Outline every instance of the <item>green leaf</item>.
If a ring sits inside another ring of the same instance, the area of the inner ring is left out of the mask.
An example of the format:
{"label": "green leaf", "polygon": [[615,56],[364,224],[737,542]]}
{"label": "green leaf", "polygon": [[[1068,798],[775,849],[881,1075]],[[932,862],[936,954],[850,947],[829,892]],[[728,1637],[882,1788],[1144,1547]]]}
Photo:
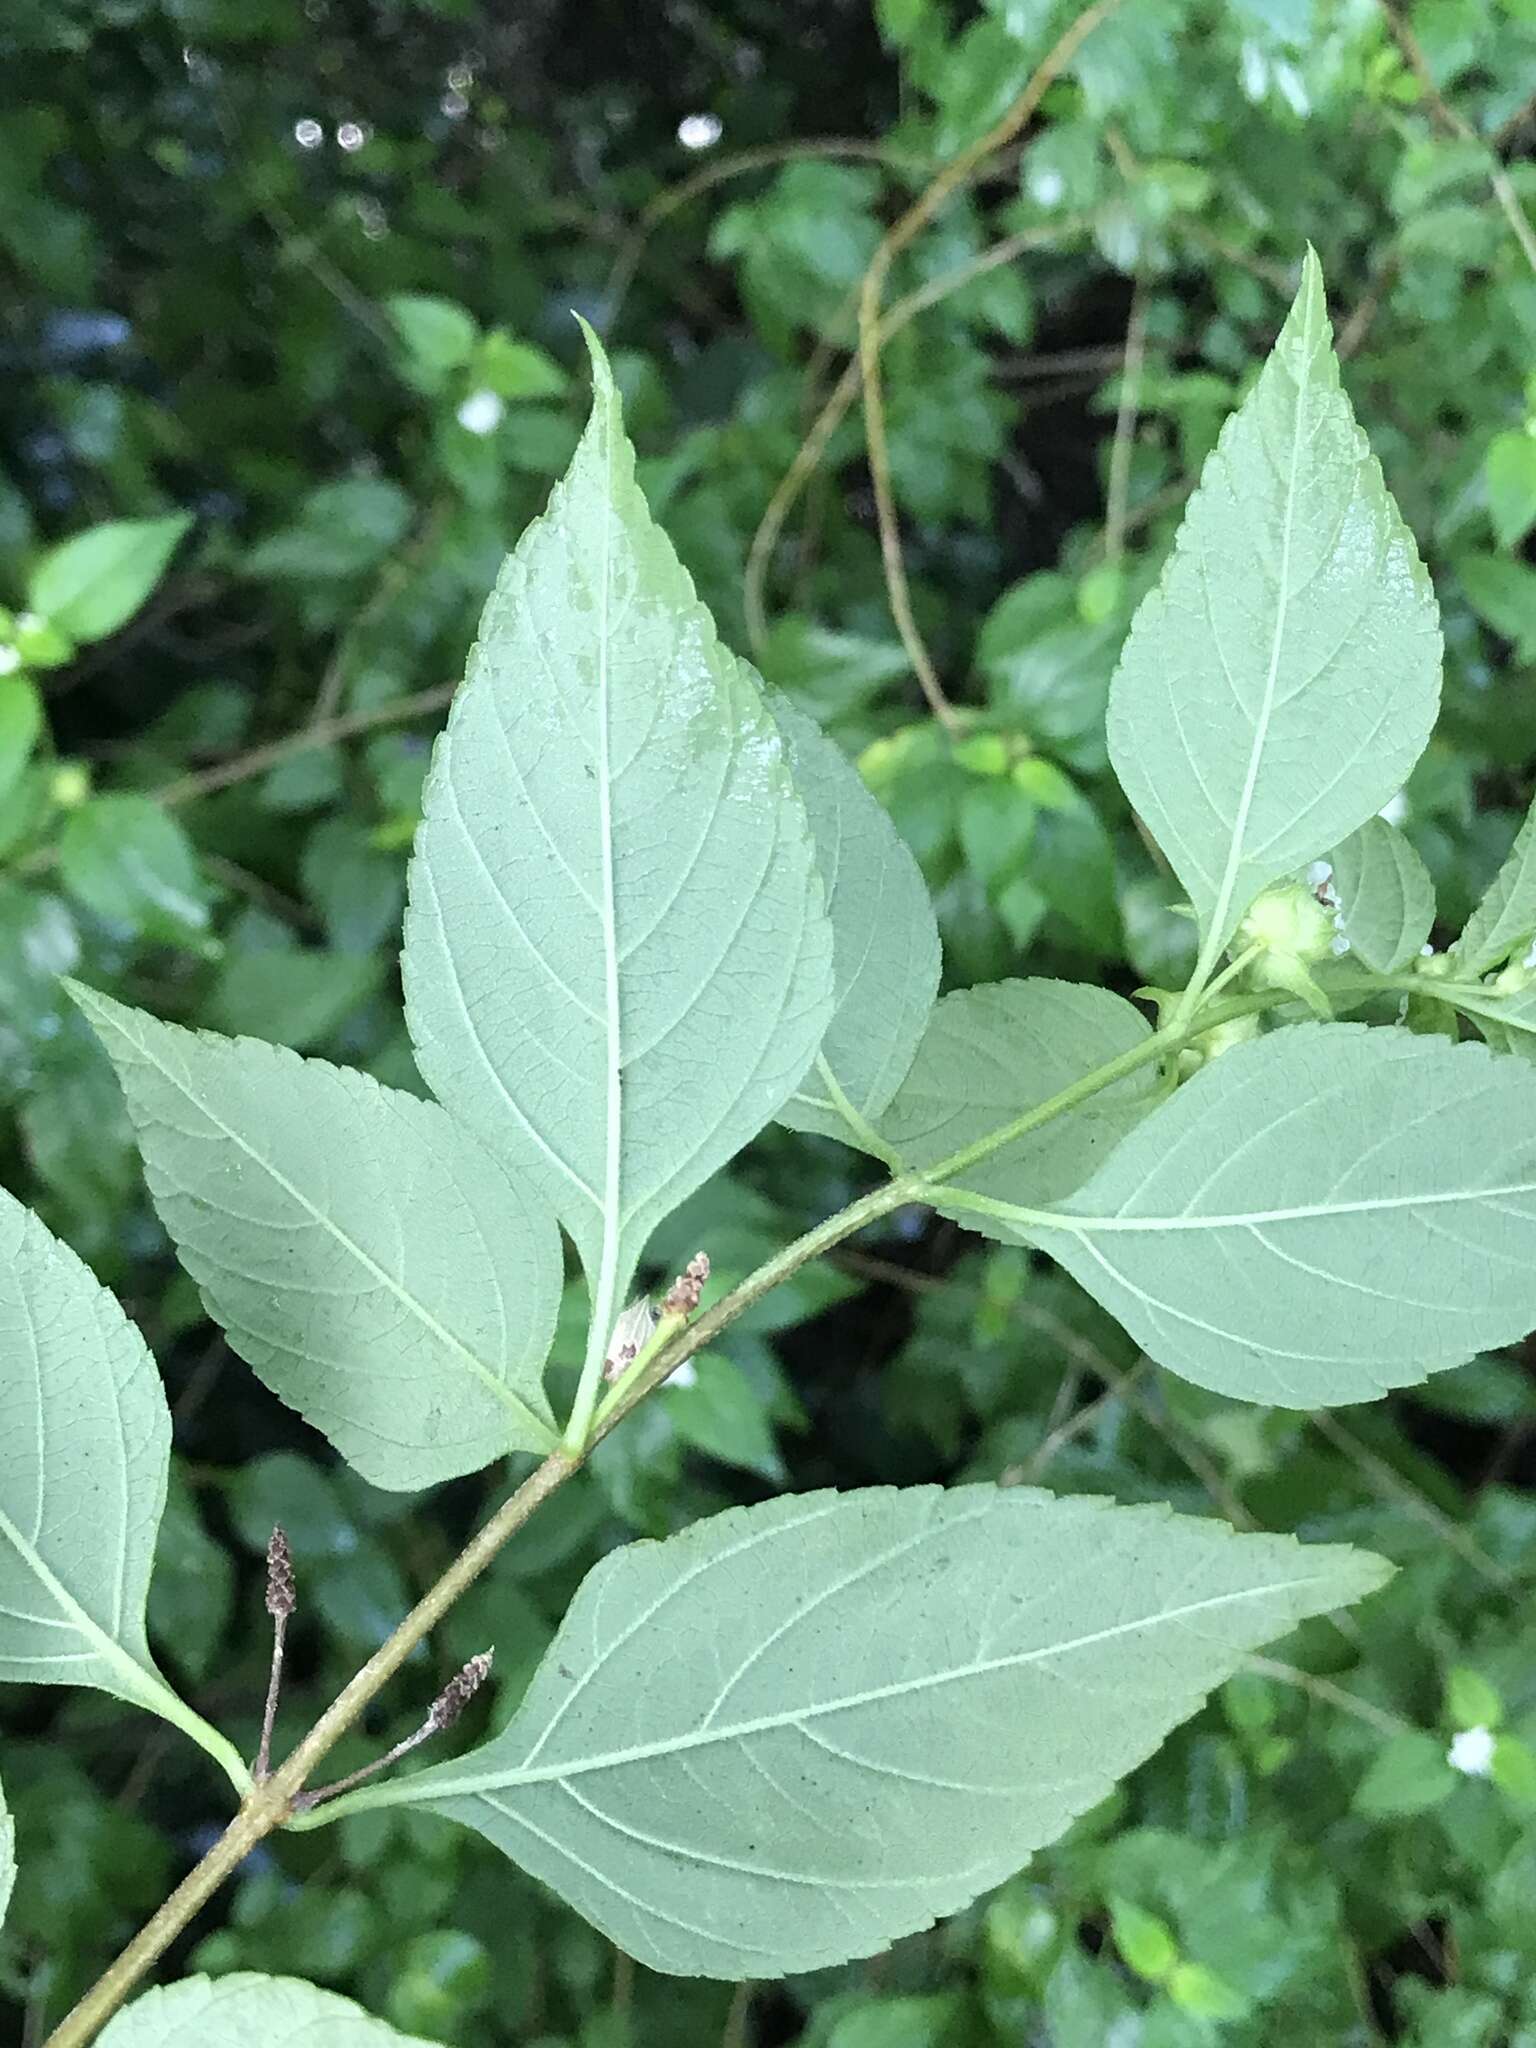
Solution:
{"label": "green leaf", "polygon": [[760,658],[762,671],[769,683],[788,694],[801,711],[818,720],[830,721],[868,703],[879,691],[910,673],[910,660],[898,639],[878,640],[852,633],[836,631],[801,614],[789,613],[775,620]]}
{"label": "green leaf", "polygon": [[834,2024],[825,2048],[954,2048],[967,2036],[956,2031],[962,2009],[961,1993],[941,1993],[929,1996],[900,1996],[869,2001],[844,2015]]}
{"label": "green leaf", "polygon": [[[936,1004],[909,1074],[877,1125],[879,1137],[903,1168],[930,1168],[1051,1099],[1091,1071],[1143,1044],[1150,1033],[1145,1018],[1120,996],[1090,986],[1032,978],[948,993]],[[954,1178],[951,1185],[972,1194],[1017,1199],[1022,1188],[1053,1191],[1039,1200],[1059,1200],[1081,1184],[1146,1112],[1153,1099],[1150,1079],[1141,1073],[1088,1098],[1081,1107],[1021,1135]],[[947,1206],[941,1190],[936,1205],[975,1227],[985,1227],[974,1214]]]}
{"label": "green leaf", "polygon": [[323,819],[307,840],[299,868],[306,895],[321,912],[329,941],[341,953],[365,953],[398,932],[404,897],[404,869],[399,858],[374,848],[365,826],[350,817],[335,815]]}
{"label": "green leaf", "polygon": [[1108,693],[1124,633],[1123,616],[1087,624],[1080,615],[1073,586],[1064,575],[1046,572],[1035,574],[1006,592],[983,621],[976,648],[976,665],[988,683],[989,701],[1018,721],[1043,747],[1062,753],[1071,765],[1101,773],[1105,765],[1104,730]]}
{"label": "green leaf", "polygon": [[413,503],[400,486],[387,477],[358,476],[319,486],[303,500],[290,524],[259,542],[247,557],[247,568],[254,577],[292,580],[301,584],[325,583],[358,576],[373,568],[402,541],[410,525]]}
{"label": "green leaf", "polygon": [[59,871],[72,896],[108,924],[170,943],[184,943],[207,927],[209,903],[194,850],[183,829],[163,808],[146,796],[123,792],[90,799],[68,816],[58,845]]}
{"label": "green leaf", "polygon": [[[1488,1044],[1500,1052],[1536,1059],[1536,981],[1530,981],[1521,989],[1500,990],[1497,977],[1491,984],[1458,984],[1451,1000],[1455,1009],[1472,1019]],[[1426,994],[1436,988],[1434,982],[1426,982]],[[1524,978],[1520,969],[1514,978]]]}
{"label": "green leaf", "polygon": [[1536,1753],[1529,1745],[1515,1737],[1504,1735],[1495,1742],[1490,1775],[1503,1792],[1523,1806],[1536,1806]]}
{"label": "green leaf", "polygon": [[1370,819],[1328,855],[1333,871],[1333,886],[1339,901],[1339,926],[1353,953],[1376,973],[1397,974],[1420,954],[1429,937],[1435,914],[1435,891],[1430,875],[1411,843],[1392,824],[1378,817]]}
{"label": "green leaf", "polygon": [[98,2048],[300,2048],[401,2048],[430,2048],[417,2037],[404,2035],[345,1998],[295,1979],[240,1972],[219,1978],[195,1977],[148,1991],[116,2015],[99,2037]]}
{"label": "green leaf", "polygon": [[1017,763],[1011,779],[1025,801],[1035,806],[1035,823],[1025,880],[1045,898],[1053,911],[1073,928],[1073,936],[1107,957],[1117,955],[1122,942],[1112,844],[1101,818],[1083,793],[1055,764],[1036,756]]}
{"label": "green leaf", "polygon": [[388,313],[407,350],[429,371],[445,371],[467,363],[479,337],[478,323],[466,309],[453,301],[429,295],[397,294],[385,301]]}
{"label": "green leaf", "polygon": [[1445,1694],[1445,1713],[1452,1726],[1462,1730],[1483,1726],[1496,1729],[1504,1718],[1504,1705],[1499,1691],[1481,1673],[1467,1666],[1454,1666],[1447,1675]]}
{"label": "green leaf", "polygon": [[1148,1982],[1161,1983],[1165,1981],[1179,1960],[1178,1944],[1166,1922],[1130,1900],[1113,1898],[1110,1902],[1111,1922],[1117,1949],[1129,1967]]}
{"label": "green leaf", "polygon": [[498,329],[485,336],[475,361],[473,376],[477,383],[507,401],[536,400],[563,395],[570,381],[565,371],[541,348],[515,339]]}
{"label": "green leaf", "polygon": [[478,1829],[648,1967],[675,1974],[764,1979],[862,1957],[976,1898],[1091,1807],[1259,1643],[1382,1584],[1388,1568],[1365,1553],[1234,1534],[1216,1523],[1011,1487],[970,1486],[797,1495],[723,1513],[661,1543],[638,1542],[604,1560],[584,1581],[519,1712],[504,1732],[468,1755],[348,1803],[420,1805]]}
{"label": "green leaf", "polygon": [[1205,1965],[1195,1962],[1180,1962],[1170,1971],[1165,1987],[1169,1996],[1177,2006],[1199,2018],[1219,2021],[1243,2018],[1249,2010],[1249,2001],[1227,1984]]}
{"label": "green leaf", "polygon": [[274,1041],[302,1050],[328,1040],[360,1004],[375,992],[383,976],[383,962],[375,956],[314,950],[232,953],[222,968],[208,1002],[207,1019],[227,1033]]}
{"label": "green leaf", "polygon": [[666,1387],[661,1400],[680,1438],[713,1458],[755,1472],[775,1485],[785,1484],[785,1472],[763,1401],[733,1360],[718,1354],[708,1354],[695,1360],[692,1380],[682,1385],[675,1381]]}
{"label": "green leaf", "polygon": [[1513,644],[1521,661],[1536,659],[1536,571],[1521,561],[1488,552],[1462,555],[1455,566],[1464,592],[1473,609],[1499,636]]}
{"label": "green leaf", "polygon": [[147,1612],[150,1636],[178,1671],[194,1682],[205,1680],[221,1652],[234,1601],[234,1560],[225,1544],[211,1536],[200,1515],[197,1496],[173,1458],[149,1591]]}
{"label": "green leaf", "polygon": [[1109,744],[1119,781],[1176,870],[1200,917],[1205,965],[1213,964],[1258,891],[1343,839],[1397,793],[1430,734],[1438,703],[1441,647],[1436,604],[1425,572],[1340,387],[1318,265],[1309,252],[1301,289],[1260,379],[1209,457],[1163,577],[1138,610],[1110,695]]}
{"label": "green leaf", "polygon": [[1378,1751],[1352,1799],[1354,1811],[1375,1819],[1403,1817],[1424,1812],[1451,1794],[1461,1780],[1448,1761],[1444,1743],[1422,1730],[1410,1729],[1388,1739]]}
{"label": "green leaf", "polygon": [[649,1229],[772,1119],[809,1067],[832,1015],[832,940],[807,821],[753,673],[721,647],[686,575],[640,497],[611,374],[595,351],[593,415],[569,472],[502,570],[430,775],[410,882],[404,961],[407,1015],[424,1077],[448,1108],[501,1152],[550,1202],[575,1240],[594,1290],[594,1325],[605,1338]]}
{"label": "green leaf", "polygon": [[1536,804],[1532,805],[1504,862],[1450,950],[1460,974],[1476,976],[1502,964],[1516,949],[1523,949],[1536,934]]}
{"label": "green leaf", "polygon": [[158,1374],[139,1333],[82,1262],[12,1197],[0,1191],[0,1375],[7,1390],[6,1427],[0,1434],[0,1679],[18,1683],[88,1685],[161,1713],[180,1706],[152,1663],[143,1625],[146,1594],[165,1491],[171,1427]]}
{"label": "green leaf", "polygon": [[9,805],[32,754],[43,725],[41,701],[35,684],[27,677],[14,675],[0,679],[0,805]]}
{"label": "green leaf", "polygon": [[1035,805],[1023,794],[1010,776],[988,776],[976,780],[963,794],[956,819],[961,848],[967,866],[995,900],[1006,891],[1008,884],[1026,873],[1029,854],[1035,835],[1037,816]]}
{"label": "green leaf", "polygon": [[1500,546],[1517,548],[1536,521],[1536,435],[1521,429],[1499,433],[1490,444],[1485,459],[1485,476],[1491,518]]}
{"label": "green leaf", "polygon": [[940,982],[940,942],[932,905],[918,865],[881,805],[841,750],[787,700],[777,697],[770,706],[786,747],[793,781],[806,807],[833,935],[834,1011],[813,1066],[779,1114],[790,1128],[849,1140],[854,1136],[841,1105],[845,1101],[865,1124],[884,1109],[911,1066]]}
{"label": "green leaf", "polygon": [[1365,1400],[1522,1336],[1536,1323],[1536,1072],[1482,1048],[1387,1028],[1308,1024],[1236,1046],[1208,1065],[1126,1139],[1105,1168],[1058,1211],[1016,1213],[1018,1233],[1059,1260],[1159,1363],[1196,1384],[1243,1399],[1299,1409]]}
{"label": "green leaf", "polygon": [[513,1449],[548,1450],[555,1431],[539,1377],[553,1334],[563,1274],[552,1220],[445,1111],[359,1074],[252,1040],[189,1032],[78,986],[72,991],[114,1060],[139,1137],[155,1207],[214,1318],[267,1385],[318,1428],[367,1479],[384,1488],[415,1490],[479,1468]]}
{"label": "green leaf", "polygon": [[192,523],[190,515],[178,514],[156,520],[113,522],[99,525],[52,548],[35,565],[26,588],[28,607],[45,616],[78,643],[98,640],[114,632],[139,610],[158,582],[174,550]]}

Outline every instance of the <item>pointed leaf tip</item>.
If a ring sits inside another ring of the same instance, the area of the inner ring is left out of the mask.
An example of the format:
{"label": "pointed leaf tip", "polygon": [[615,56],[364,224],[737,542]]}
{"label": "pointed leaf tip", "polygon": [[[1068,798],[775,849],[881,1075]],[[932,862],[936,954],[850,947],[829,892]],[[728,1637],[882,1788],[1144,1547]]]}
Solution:
{"label": "pointed leaf tip", "polygon": [[[1349,1548],[1237,1533],[1205,1520],[1016,1488],[967,1486],[785,1495],[613,1553],[586,1578],[513,1723],[469,1753],[366,1796],[368,1804],[421,1806],[477,1830],[649,1968],[678,1975],[762,1978],[838,1965],[930,1925],[1007,1876],[1097,1801],[1262,1644],[1382,1583],[1381,1561]],[[652,1636],[632,1619],[663,1608],[680,1653],[658,1663]]]}
{"label": "pointed leaf tip", "polygon": [[610,363],[603,342],[590,322],[579,312],[572,310],[588,350],[591,363],[594,407],[599,401],[617,399],[617,394]]}

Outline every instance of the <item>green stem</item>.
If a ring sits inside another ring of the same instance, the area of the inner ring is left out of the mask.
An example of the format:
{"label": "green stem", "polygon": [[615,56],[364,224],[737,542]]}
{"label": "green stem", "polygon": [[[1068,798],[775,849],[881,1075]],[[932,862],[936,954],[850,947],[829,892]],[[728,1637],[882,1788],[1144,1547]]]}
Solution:
{"label": "green stem", "polygon": [[568,1456],[578,1456],[588,1446],[603,1379],[607,1353],[619,1312],[617,1259],[605,1244],[602,1264],[594,1287],[585,1358],[578,1386],[560,1446]]}
{"label": "green stem", "polygon": [[811,1229],[749,1275],[733,1292],[693,1319],[673,1339],[634,1367],[603,1404],[594,1429],[592,1442],[599,1441],[688,1358],[707,1345],[738,1316],[804,1264],[830,1250],[845,1239],[906,1204],[923,1199],[926,1181],[922,1174],[907,1173],[884,1184]]}
{"label": "green stem", "polygon": [[169,1686],[157,1689],[152,1700],[147,1702],[160,1717],[180,1729],[199,1745],[218,1764],[230,1781],[238,1796],[244,1799],[252,1788],[252,1776],[244,1760],[229,1740],[181,1699]]}
{"label": "green stem", "polygon": [[1263,951],[1259,943],[1254,943],[1235,956],[1214,979],[1206,992],[1204,1000],[1208,1004],[1244,970]]}
{"label": "green stem", "polygon": [[833,1106],[852,1132],[860,1148],[879,1159],[894,1173],[903,1172],[905,1163],[858,1110],[849,1098],[823,1055],[818,1053],[816,1067]]}

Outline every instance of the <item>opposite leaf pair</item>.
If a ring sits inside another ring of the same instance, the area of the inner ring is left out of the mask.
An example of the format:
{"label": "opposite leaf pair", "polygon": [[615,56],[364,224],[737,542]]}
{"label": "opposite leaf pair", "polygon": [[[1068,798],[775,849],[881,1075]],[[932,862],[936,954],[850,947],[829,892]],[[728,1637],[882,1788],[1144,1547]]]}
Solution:
{"label": "opposite leaf pair", "polygon": [[[818,1247],[913,1198],[1053,1254],[1174,1371],[1244,1397],[1308,1405],[1364,1397],[1519,1334],[1536,1318],[1536,1073],[1487,1049],[1344,1023],[1287,1028],[1225,1053],[1169,1097],[1178,1057],[1227,1016],[1294,1007],[1287,992],[1218,967],[1259,890],[1367,826],[1422,747],[1436,708],[1438,641],[1428,584],[1339,391],[1314,260],[1274,356],[1213,457],[1162,585],[1139,614],[1111,699],[1111,744],[1119,774],[1188,888],[1203,930],[1196,976],[1155,1029],[1118,996],[1034,980],[940,998],[934,919],[909,855],[837,751],[724,650],[639,495],[611,381],[599,355],[593,417],[569,474],[504,569],[428,784],[405,936],[406,1013],[435,1105],[273,1049],[186,1033],[80,991],[123,1076],[158,1209],[233,1345],[379,1484],[415,1488],[557,1438],[539,1378],[562,1283],[557,1219],[579,1251],[593,1297],[587,1355],[557,1477],[589,1446],[611,1329],[651,1230],[772,1118],[848,1139],[892,1167],[889,1186],[812,1235]],[[1096,1502],[968,1486],[784,1498],[620,1551],[588,1576],[513,1721],[467,1757],[300,1815],[306,1828],[358,1807],[417,1803],[476,1827],[658,1970],[761,1978],[865,1954],[993,1884],[1102,1796],[1259,1643],[1382,1582],[1379,1560]],[[1,1462],[8,1676],[84,1679],[169,1714],[230,1765],[229,1747],[164,1689],[143,1647],[143,1586],[165,1481],[165,1409],[144,1347],[78,1263],[25,1218],[2,1296],[31,1373]],[[1374,935],[1318,996],[1343,1008],[1397,993],[1402,933],[1376,968]],[[1464,975],[1503,958],[1469,930]],[[1525,885],[1501,882],[1500,945]],[[1460,982],[1423,980],[1438,1001],[1461,1001]]]}

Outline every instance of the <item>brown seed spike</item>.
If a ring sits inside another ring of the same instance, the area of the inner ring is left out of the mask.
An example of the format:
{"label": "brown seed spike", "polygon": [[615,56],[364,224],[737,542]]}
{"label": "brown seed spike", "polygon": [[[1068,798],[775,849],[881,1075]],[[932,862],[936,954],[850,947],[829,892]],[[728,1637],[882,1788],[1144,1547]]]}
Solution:
{"label": "brown seed spike", "polygon": [[663,1302],[663,1313],[674,1316],[689,1316],[696,1310],[711,1271],[709,1256],[701,1251],[694,1256],[683,1273],[675,1279]]}
{"label": "brown seed spike", "polygon": [[267,1582],[265,1600],[266,1610],[274,1620],[283,1619],[292,1614],[296,1605],[296,1583],[290,1546],[282,1525],[274,1525],[267,1552]]}
{"label": "brown seed spike", "polygon": [[429,1710],[427,1726],[434,1732],[445,1730],[454,1723],[488,1676],[492,1667],[494,1651],[490,1650],[473,1656],[443,1689]]}

